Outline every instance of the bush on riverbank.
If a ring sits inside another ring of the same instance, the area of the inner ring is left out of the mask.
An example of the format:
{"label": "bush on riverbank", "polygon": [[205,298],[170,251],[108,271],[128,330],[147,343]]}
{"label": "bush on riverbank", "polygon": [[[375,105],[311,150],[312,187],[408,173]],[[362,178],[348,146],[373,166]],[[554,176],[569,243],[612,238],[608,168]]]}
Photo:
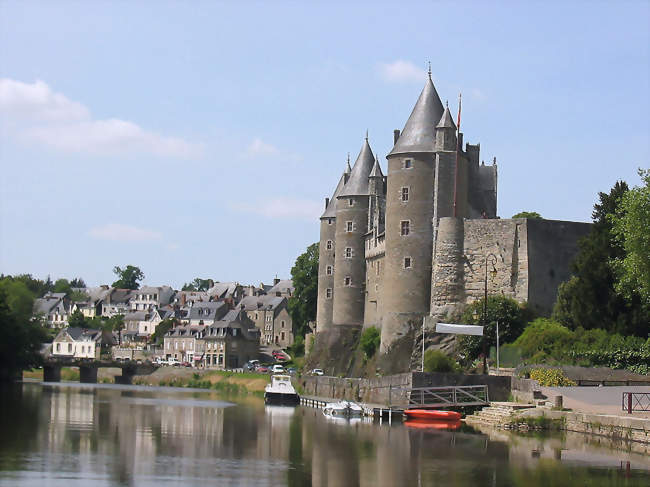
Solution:
{"label": "bush on riverbank", "polygon": [[613,334],[601,329],[586,330],[582,328],[571,330],[555,321],[544,318],[539,318],[528,325],[520,336],[511,344],[505,344],[501,351],[512,354],[520,353],[523,363],[543,363],[555,365],[576,365],[589,367],[602,366],[617,369],[627,369],[635,373],[648,374],[650,367],[650,339],[646,341],[636,336],[623,336],[619,334]]}
{"label": "bush on riverbank", "polygon": [[425,372],[458,372],[462,369],[457,362],[451,357],[439,350],[427,350],[424,355],[424,368]]}
{"label": "bush on riverbank", "polygon": [[576,383],[566,377],[561,369],[537,368],[530,371],[530,378],[537,381],[540,385],[540,386],[553,387],[576,386]]}

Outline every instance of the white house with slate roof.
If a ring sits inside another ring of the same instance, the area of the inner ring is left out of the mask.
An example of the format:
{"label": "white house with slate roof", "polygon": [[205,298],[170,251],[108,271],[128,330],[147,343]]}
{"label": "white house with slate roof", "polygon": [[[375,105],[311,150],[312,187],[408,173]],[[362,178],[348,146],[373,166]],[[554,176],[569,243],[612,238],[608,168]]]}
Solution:
{"label": "white house with slate roof", "polygon": [[60,328],[67,325],[68,315],[69,317],[68,308],[65,302],[65,293],[47,293],[41,298],[36,299],[34,302],[34,315],[41,315],[49,327],[54,328]]}
{"label": "white house with slate roof", "polygon": [[84,329],[76,327],[69,327],[60,331],[53,341],[52,348],[52,356],[58,358],[85,359],[90,359],[99,360],[101,351],[102,344],[113,345],[114,343],[111,335],[100,330],[90,329]]}

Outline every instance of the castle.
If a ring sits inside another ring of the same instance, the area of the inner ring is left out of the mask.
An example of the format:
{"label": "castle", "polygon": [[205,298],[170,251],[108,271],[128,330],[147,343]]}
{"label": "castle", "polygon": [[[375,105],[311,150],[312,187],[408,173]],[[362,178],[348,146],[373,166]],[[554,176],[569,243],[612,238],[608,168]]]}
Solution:
{"label": "castle", "polygon": [[321,333],[341,327],[378,327],[381,331],[381,352],[388,353],[394,343],[427,320],[430,325],[460,311],[466,304],[482,298],[486,281],[489,294],[502,294],[528,304],[541,314],[549,313],[555,300],[558,285],[569,277],[569,264],[577,250],[577,239],[589,232],[590,224],[562,221],[523,219],[501,219],[497,217],[497,165],[480,163],[480,144],[463,144],[463,134],[458,131],[448,107],[443,106],[429,74],[424,87],[402,131],[394,130],[394,145],[387,157],[388,169],[385,176],[366,138],[353,167],[348,163],[331,198],[325,199],[325,210],[320,219],[318,293],[316,331]]}

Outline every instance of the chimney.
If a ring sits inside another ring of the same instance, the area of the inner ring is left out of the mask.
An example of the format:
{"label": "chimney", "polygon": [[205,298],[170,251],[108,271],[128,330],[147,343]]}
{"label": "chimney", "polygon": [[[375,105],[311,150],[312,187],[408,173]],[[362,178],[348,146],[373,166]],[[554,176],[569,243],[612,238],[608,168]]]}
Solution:
{"label": "chimney", "polygon": [[399,129],[395,129],[394,132],[394,144],[396,144],[400,136],[400,131]]}
{"label": "chimney", "polygon": [[325,200],[325,208],[326,210],[329,204],[329,200],[330,202],[329,198],[326,197]]}
{"label": "chimney", "polygon": [[276,285],[280,282],[280,279],[276,277],[276,279],[275,277],[273,281],[275,286]]}

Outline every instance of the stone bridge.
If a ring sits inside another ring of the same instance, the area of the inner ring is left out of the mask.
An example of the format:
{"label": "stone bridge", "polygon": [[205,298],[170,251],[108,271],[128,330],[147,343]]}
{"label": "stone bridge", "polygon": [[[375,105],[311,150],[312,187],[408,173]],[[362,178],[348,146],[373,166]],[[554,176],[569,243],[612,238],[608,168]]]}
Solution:
{"label": "stone bridge", "polygon": [[84,359],[62,359],[50,358],[45,360],[43,367],[44,372],[43,377],[43,382],[60,382],[61,378],[61,367],[78,367],[80,372],[80,383],[97,383],[98,368],[120,368],[123,375],[115,377],[115,384],[131,384],[133,376],[138,375],[147,375],[156,370],[157,366],[149,362],[141,363],[134,361],[94,360]]}

